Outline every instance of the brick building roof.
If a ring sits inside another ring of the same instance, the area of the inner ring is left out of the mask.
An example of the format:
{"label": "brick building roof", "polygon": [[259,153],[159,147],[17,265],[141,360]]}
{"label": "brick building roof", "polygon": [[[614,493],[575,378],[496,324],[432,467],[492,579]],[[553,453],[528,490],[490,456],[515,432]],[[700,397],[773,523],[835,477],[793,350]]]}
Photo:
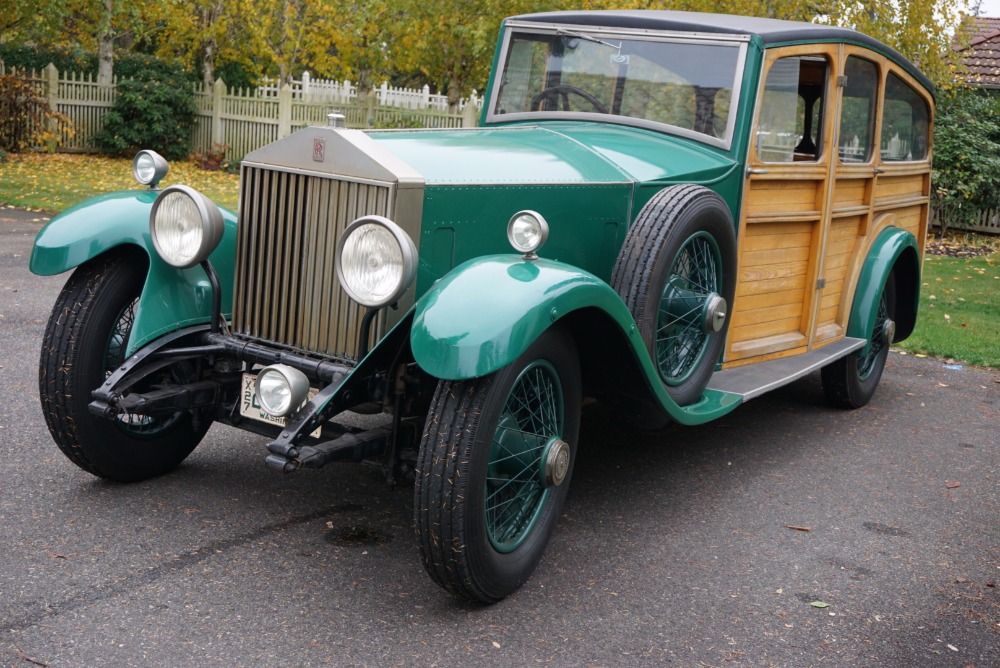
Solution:
{"label": "brick building roof", "polygon": [[968,84],[988,88],[1000,88],[1000,17],[975,17],[968,31],[972,35],[966,47],[958,46],[952,47],[956,51],[962,53],[962,61],[967,70],[965,80]]}

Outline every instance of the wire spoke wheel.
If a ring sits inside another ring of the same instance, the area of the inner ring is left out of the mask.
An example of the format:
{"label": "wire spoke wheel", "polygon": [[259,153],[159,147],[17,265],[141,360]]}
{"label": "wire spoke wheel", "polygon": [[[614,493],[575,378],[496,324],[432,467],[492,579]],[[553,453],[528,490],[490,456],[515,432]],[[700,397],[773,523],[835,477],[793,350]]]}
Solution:
{"label": "wire spoke wheel", "polygon": [[581,391],[579,363],[573,339],[563,330],[551,329],[538,338],[517,360],[488,376],[462,381],[440,381],[432,402],[421,443],[415,487],[415,519],[424,567],[435,582],[457,597],[491,603],[509,595],[528,579],[540,559],[557,520],[568,489],[579,430]]}
{"label": "wire spoke wheel", "polygon": [[[127,414],[108,419],[91,414],[88,407],[92,394],[124,360],[146,271],[144,258],[122,250],[95,259],[78,267],[70,277],[56,301],[44,335],[39,372],[39,393],[47,424],[55,442],[66,456],[79,467],[97,476],[121,482],[132,482],[160,475],[176,467],[198,444],[212,422],[208,419],[196,420],[193,414],[183,411],[160,417]],[[156,384],[188,381],[191,370],[182,362],[143,380],[134,391]]]}
{"label": "wire spoke wheel", "polygon": [[490,543],[499,551],[508,552],[519,546],[530,532],[548,493],[541,475],[543,454],[550,439],[563,436],[563,397],[558,375],[550,363],[537,360],[518,376],[504,405],[493,440],[486,482],[485,514]]}
{"label": "wire spoke wheel", "polygon": [[[135,317],[138,299],[134,299],[124,307],[115,320],[105,348],[104,363],[104,379],[108,378],[125,360],[127,347]],[[184,419],[184,412],[179,412],[169,416],[157,417],[134,414],[119,415],[115,420],[117,427],[128,435],[139,438],[154,438]]]}
{"label": "wire spoke wheel", "polygon": [[870,328],[867,345],[858,353],[845,356],[824,367],[821,372],[822,385],[827,399],[836,406],[853,409],[865,406],[873,396],[882,376],[891,344],[895,337],[896,285],[895,275],[892,271],[887,278],[876,307],[875,316]]}
{"label": "wire spoke wheel", "polygon": [[708,233],[698,233],[687,240],[677,255],[668,276],[660,305],[656,339],[656,364],[661,377],[666,384],[676,386],[687,380],[700,362],[713,333],[705,329],[703,315],[710,299],[722,290],[722,269],[718,246]]}
{"label": "wire spoke wheel", "polygon": [[875,323],[870,336],[868,350],[858,361],[858,374],[861,381],[866,380],[870,377],[877,364],[878,359],[882,354],[883,349],[888,348],[885,331],[886,323],[890,321],[886,292],[884,289],[880,296]]}
{"label": "wire spoke wheel", "polygon": [[642,209],[627,235],[614,267],[611,284],[631,312],[660,380],[667,392],[678,405],[689,405],[699,400],[722,354],[735,288],[736,247],[734,225],[728,207],[718,194],[702,186],[676,185],[660,190]]}

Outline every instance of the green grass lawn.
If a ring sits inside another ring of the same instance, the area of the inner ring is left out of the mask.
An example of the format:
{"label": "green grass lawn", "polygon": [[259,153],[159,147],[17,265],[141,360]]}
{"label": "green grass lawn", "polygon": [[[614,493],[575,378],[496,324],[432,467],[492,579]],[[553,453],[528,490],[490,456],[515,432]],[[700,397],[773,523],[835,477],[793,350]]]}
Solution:
{"label": "green grass lawn", "polygon": [[918,320],[914,333],[897,346],[909,352],[946,358],[972,365],[1000,367],[1000,253],[995,253],[968,259],[933,255],[927,255],[925,259]]}
{"label": "green grass lawn", "polygon": [[[0,163],[0,202],[33,209],[57,213],[97,194],[141,187],[132,176],[131,159],[111,158],[79,154],[21,154],[8,156],[8,162]],[[192,162],[170,162],[170,172],[160,185],[164,186],[181,183],[194,187],[207,195],[219,205],[235,210],[238,199],[238,175],[217,171],[202,170]]]}
{"label": "green grass lawn", "polygon": [[[927,254],[925,262],[919,317],[914,333],[897,347],[915,354],[929,355],[981,366],[1000,367],[1000,251],[989,255],[968,259]],[[0,164],[0,202],[28,208],[56,213],[97,194],[139,187],[131,175],[131,160],[68,154],[28,154],[11,156],[8,162]],[[170,172],[162,185],[184,183],[202,191],[220,205],[235,210],[238,198],[238,176],[224,172],[201,170],[193,162],[172,162]],[[994,247],[1000,246],[994,239]]]}

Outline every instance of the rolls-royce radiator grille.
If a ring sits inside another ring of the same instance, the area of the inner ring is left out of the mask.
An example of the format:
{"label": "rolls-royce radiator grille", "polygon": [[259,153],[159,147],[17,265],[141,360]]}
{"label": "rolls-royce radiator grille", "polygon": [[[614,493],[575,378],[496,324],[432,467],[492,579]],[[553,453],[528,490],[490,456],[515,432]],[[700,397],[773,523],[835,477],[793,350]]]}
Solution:
{"label": "rolls-royce radiator grille", "polygon": [[[353,358],[358,348],[360,323],[366,309],[350,300],[341,288],[335,272],[335,253],[337,241],[346,227],[358,217],[372,214],[391,216],[393,187],[386,185],[354,182],[335,178],[245,166],[242,174],[233,313],[233,329],[235,333],[305,351],[329,356]],[[383,326],[378,318],[373,327],[372,342],[381,337]]]}

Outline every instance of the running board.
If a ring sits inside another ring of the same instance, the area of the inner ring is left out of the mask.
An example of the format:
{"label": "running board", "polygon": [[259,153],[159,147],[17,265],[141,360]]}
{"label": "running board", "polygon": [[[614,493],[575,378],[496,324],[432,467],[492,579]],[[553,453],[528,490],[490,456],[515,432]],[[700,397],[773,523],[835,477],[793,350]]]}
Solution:
{"label": "running board", "polygon": [[847,337],[807,353],[715,372],[708,385],[710,389],[741,396],[744,402],[797,380],[839,359],[864,347],[867,342],[865,339]]}

